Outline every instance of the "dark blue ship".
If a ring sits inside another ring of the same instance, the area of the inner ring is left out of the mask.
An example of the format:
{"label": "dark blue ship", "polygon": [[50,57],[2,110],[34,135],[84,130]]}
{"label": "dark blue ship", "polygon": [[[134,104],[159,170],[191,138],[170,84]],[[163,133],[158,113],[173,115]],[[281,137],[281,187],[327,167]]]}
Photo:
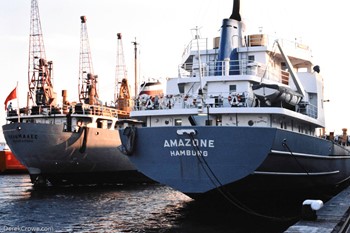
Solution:
{"label": "dark blue ship", "polygon": [[286,197],[300,200],[319,197],[348,181],[350,173],[350,152],[347,148],[347,137],[345,129],[341,140],[335,141],[331,135],[325,135],[323,83],[319,66],[312,64],[312,56],[309,47],[294,40],[290,41],[263,34],[245,35],[245,28],[239,12],[239,0],[234,5],[231,17],[223,20],[220,38],[215,38],[213,48],[209,49],[208,40],[197,36],[184,51],[183,62],[179,69],[179,77],[168,79],[165,95],[149,96],[149,102],[139,101],[131,115],[135,120],[124,121],[124,127],[120,130],[123,152],[127,154],[137,169],[150,178],[184,193],[193,198],[237,197],[241,200],[251,199],[257,202],[265,200],[261,197]]}

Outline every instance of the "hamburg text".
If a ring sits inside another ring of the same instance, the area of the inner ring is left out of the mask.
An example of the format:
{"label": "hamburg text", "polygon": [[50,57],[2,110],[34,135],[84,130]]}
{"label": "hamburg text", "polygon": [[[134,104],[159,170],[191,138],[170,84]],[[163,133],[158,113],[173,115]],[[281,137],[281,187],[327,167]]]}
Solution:
{"label": "hamburg text", "polygon": [[164,140],[164,148],[169,148],[170,150],[170,156],[208,156],[208,152],[207,148],[214,148],[215,146],[215,141],[211,139],[170,139],[168,140]]}

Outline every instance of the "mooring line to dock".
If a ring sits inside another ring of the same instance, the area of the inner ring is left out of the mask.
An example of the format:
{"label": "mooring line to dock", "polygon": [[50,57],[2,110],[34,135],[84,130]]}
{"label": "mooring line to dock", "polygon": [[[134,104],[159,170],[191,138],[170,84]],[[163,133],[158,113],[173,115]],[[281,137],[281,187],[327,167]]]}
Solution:
{"label": "mooring line to dock", "polygon": [[228,202],[232,204],[239,209],[251,215],[271,220],[278,221],[289,221],[298,219],[298,217],[282,218],[280,217],[270,216],[256,212],[241,202],[228,191],[225,188],[213,171],[210,167],[206,160],[202,155],[202,153],[199,147],[195,142],[194,134],[190,133],[188,134],[187,134],[190,138],[192,142],[193,149],[197,152],[196,156],[201,166],[211,182],[219,192]]}
{"label": "mooring line to dock", "polygon": [[289,147],[287,143],[287,139],[283,139],[282,144],[283,147],[287,149],[290,154],[294,159],[298,165],[307,175],[308,176],[310,175],[306,168],[301,164],[297,158],[293,153]]}

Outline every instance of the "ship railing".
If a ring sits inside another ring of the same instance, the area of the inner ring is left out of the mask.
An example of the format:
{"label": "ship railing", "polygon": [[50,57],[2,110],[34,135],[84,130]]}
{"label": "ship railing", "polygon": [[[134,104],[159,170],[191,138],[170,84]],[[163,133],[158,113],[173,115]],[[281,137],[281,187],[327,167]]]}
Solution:
{"label": "ship railing", "polygon": [[198,38],[198,43],[196,37],[194,40],[193,38],[185,48],[182,55],[183,62],[185,62],[188,57],[195,52],[198,53],[197,51],[207,51],[205,52],[206,54],[209,48],[208,39],[209,38]]}
{"label": "ship railing", "polygon": [[[87,115],[87,114],[100,116],[113,117],[118,117],[118,110],[115,108],[107,107],[107,106],[80,104],[74,105],[65,105],[62,109],[61,107],[47,106],[33,106],[30,108],[19,108],[19,116],[22,117],[30,115],[34,116],[35,115],[40,115],[49,116],[59,114],[68,114],[69,112],[77,114],[83,114]],[[13,117],[18,116],[18,109],[12,109],[7,111],[7,117]]]}
{"label": "ship railing", "polygon": [[276,45],[275,43],[277,39],[278,40],[280,44],[285,50],[289,50],[290,49],[296,51],[310,53],[311,51],[310,47],[302,43],[300,39],[296,38],[294,40],[284,39],[281,38],[275,35],[265,34],[252,34],[250,35],[245,36],[245,42],[246,46],[250,47],[265,46],[270,50],[274,50],[274,49]]}
{"label": "ship railing", "polygon": [[201,67],[198,63],[185,63],[179,66],[179,73],[181,78],[215,76],[245,75],[252,75],[257,77],[271,80],[279,82],[288,85],[289,77],[289,72],[279,69],[274,68],[265,64],[261,63],[251,60],[245,59],[240,60],[214,61],[210,61],[206,63],[201,63]]}
{"label": "ship railing", "polygon": [[201,106],[208,106],[216,108],[223,107],[256,107],[256,102],[253,94],[249,94],[248,92],[218,92],[216,93],[205,94],[201,96],[200,95],[184,94],[172,95],[150,96],[145,94],[140,96],[135,102],[134,106],[134,110],[138,111],[147,110],[176,109],[198,108]]}
{"label": "ship railing", "polygon": [[[300,50],[302,52],[306,52],[310,53],[312,51],[308,45],[302,43],[300,39],[296,38],[293,40],[282,38],[276,35],[256,33],[257,34],[252,34],[244,36],[243,41],[242,47],[257,47],[262,46],[266,47],[270,50],[274,50],[276,44],[274,43],[278,40],[282,47],[286,49]],[[211,48],[215,49],[219,49],[220,37],[216,37],[212,39],[213,43],[209,44],[210,39],[206,38],[199,38],[198,42],[199,46],[198,48],[197,43],[197,39],[192,39],[186,47],[183,53],[183,57],[188,57],[191,53],[195,52],[199,49],[201,53],[206,53],[203,51],[207,51]]]}
{"label": "ship railing", "polygon": [[[150,96],[145,94],[141,96],[135,101],[134,108],[135,111],[153,110],[172,109],[186,109],[206,107],[208,106],[213,108],[230,107],[260,107],[259,101],[254,95],[253,93],[245,92],[237,92],[220,92],[205,94],[201,96],[197,94],[186,94],[170,95]],[[295,107],[295,111],[311,117],[317,119],[318,113],[318,109],[315,105],[305,102],[301,102]]]}
{"label": "ship railing", "polygon": [[102,105],[97,105],[79,104],[74,105],[76,106],[72,106],[72,112],[78,114],[82,114],[93,115],[111,117],[117,117],[118,115],[118,110],[114,108],[107,107]]}
{"label": "ship railing", "polygon": [[[179,68],[179,73],[180,77],[197,77],[201,75],[204,76],[220,76],[248,74],[283,82],[288,82],[289,73],[283,70],[277,70],[255,61],[243,60],[233,61],[235,60],[221,61],[217,61],[217,53],[210,52],[219,50],[219,45],[220,37],[215,37],[212,45],[210,44],[208,38],[196,38],[190,41],[188,45],[185,47],[182,58],[182,62]],[[276,43],[277,39],[287,54],[306,59],[311,59],[311,49],[305,44],[301,43],[299,39],[292,40],[282,39],[274,35],[263,34],[253,34],[245,36],[243,40],[243,47],[266,47],[267,50],[279,53]],[[200,54],[201,70],[198,62],[188,63],[188,61],[192,61],[194,59],[188,59],[192,56],[198,56],[198,50]],[[215,53],[216,55],[212,57]]]}
{"label": "ship railing", "polygon": [[317,119],[318,115],[318,110],[317,106],[314,105],[308,102],[300,102],[298,105],[297,112],[298,112],[311,117]]}
{"label": "ship railing", "polygon": [[[254,47],[265,46],[268,50],[277,52],[276,41],[277,39],[286,52],[291,53],[296,53],[302,57],[310,57],[311,53],[311,49],[306,45],[302,43],[300,39],[289,40],[287,39],[283,39],[275,35],[258,33],[256,34],[252,34],[244,36],[243,40],[243,47]],[[191,55],[196,54],[200,51],[202,61],[206,59],[209,50],[219,50],[220,37],[216,37],[211,40],[207,38],[198,38],[198,42],[196,37],[191,40],[185,48],[182,55],[182,63],[185,63],[186,61]],[[208,42],[213,41],[213,44]]]}
{"label": "ship railing", "polygon": [[19,113],[19,116],[38,115],[47,115],[62,114],[62,110],[60,107],[46,106],[32,106],[31,108],[25,107],[17,109],[12,109],[7,111],[7,116],[9,117],[18,116]]}

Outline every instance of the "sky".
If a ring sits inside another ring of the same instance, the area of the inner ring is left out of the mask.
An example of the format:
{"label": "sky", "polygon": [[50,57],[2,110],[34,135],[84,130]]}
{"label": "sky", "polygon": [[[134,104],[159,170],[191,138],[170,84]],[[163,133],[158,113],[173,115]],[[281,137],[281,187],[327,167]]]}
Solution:
{"label": "sky", "polygon": [[[113,100],[117,44],[117,33],[122,33],[123,37],[122,42],[129,81],[131,85],[134,79],[133,41],[138,42],[139,79],[144,80],[154,79],[165,80],[166,77],[177,77],[177,68],[181,61],[182,52],[193,36],[191,29],[199,26],[201,36],[210,40],[219,35],[222,19],[231,16],[233,0],[179,0],[173,1],[147,0],[38,0],[41,23],[47,59],[53,62],[53,71],[54,87],[59,98],[63,89],[67,90],[69,101],[76,101],[78,96],[79,57],[80,41],[80,16],[85,15],[87,19],[87,25],[94,71],[99,77],[99,96],[104,103]],[[325,104],[326,114],[326,131],[340,133],[342,128],[350,128],[350,118],[348,113],[350,78],[347,64],[350,47],[348,40],[350,16],[347,11],[346,1],[340,0],[326,1],[306,0],[241,0],[241,15],[247,27],[247,33],[253,33],[262,30],[263,33],[276,35],[291,40],[297,39],[310,46],[313,52],[314,63],[320,66],[325,85],[325,98],[331,100]],[[0,0],[0,64],[2,85],[0,85],[0,102],[2,103],[18,82],[18,102],[21,107],[26,105],[28,57],[29,49],[30,14],[31,0]],[[0,123],[5,125],[5,109],[0,107]],[[13,105],[17,106],[16,99]]]}

